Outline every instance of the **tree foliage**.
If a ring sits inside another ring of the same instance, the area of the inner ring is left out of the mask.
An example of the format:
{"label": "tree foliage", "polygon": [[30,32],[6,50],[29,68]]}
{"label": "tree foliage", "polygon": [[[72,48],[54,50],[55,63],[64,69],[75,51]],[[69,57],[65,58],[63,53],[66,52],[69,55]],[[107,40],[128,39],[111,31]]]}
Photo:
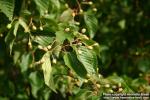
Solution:
{"label": "tree foliage", "polygon": [[42,99],[46,100],[53,99],[60,100],[64,99],[75,100],[99,100],[102,96],[103,93],[125,93],[146,92],[150,92],[150,81],[149,77],[150,69],[150,53],[149,55],[150,48],[149,43],[150,45],[149,25],[150,27],[149,11],[150,1],[137,0],[133,1],[129,0],[115,0],[117,1],[109,0],[0,0],[0,45],[0,75],[1,79],[0,86],[0,99]]}

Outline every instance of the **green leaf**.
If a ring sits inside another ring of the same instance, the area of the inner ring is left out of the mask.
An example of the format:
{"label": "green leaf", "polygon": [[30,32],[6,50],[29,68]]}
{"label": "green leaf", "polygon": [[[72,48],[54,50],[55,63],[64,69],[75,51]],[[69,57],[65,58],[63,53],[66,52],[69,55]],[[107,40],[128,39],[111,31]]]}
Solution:
{"label": "green leaf", "polygon": [[0,8],[1,12],[2,12],[10,19],[8,20],[12,20],[14,9],[14,0],[0,0]]}
{"label": "green leaf", "polygon": [[48,36],[42,35],[39,35],[35,36],[35,37],[33,41],[37,42],[38,43],[43,46],[47,46],[51,43],[52,43],[54,39],[55,38],[50,36],[46,35]]}
{"label": "green leaf", "polygon": [[66,66],[67,65],[70,69],[74,70],[74,73],[75,71],[78,76],[79,74],[79,76],[84,78],[85,77],[87,73],[82,63],[81,64],[79,60],[78,60],[76,55],[75,52],[68,52],[70,53],[66,53],[64,56],[64,61]]}
{"label": "green leaf", "polygon": [[13,60],[15,64],[16,64],[19,59],[19,58],[21,54],[20,52],[16,51],[14,53]]}
{"label": "green leaf", "polygon": [[50,57],[50,53],[48,51],[47,54],[46,52],[42,58],[42,61],[44,61],[43,65],[42,63],[42,68],[44,75],[44,80],[46,85],[55,92],[56,92],[54,83],[52,73],[52,69]]}
{"label": "green leaf", "polygon": [[60,19],[61,22],[67,22],[73,20],[73,15],[72,17],[73,10],[69,9],[66,10],[61,14]]}
{"label": "green leaf", "polygon": [[15,37],[16,37],[19,26],[19,22],[17,21],[14,26],[14,30],[13,33]]}
{"label": "green leaf", "polygon": [[82,42],[86,45],[88,46],[92,46],[93,47],[93,51],[95,51],[95,52],[100,58],[100,45],[94,41],[90,39],[86,39],[81,37]]}
{"label": "green leaf", "polygon": [[37,9],[40,13],[40,15],[44,15],[46,11],[47,13],[49,5],[50,4],[50,0],[34,0],[34,3],[35,1],[37,8],[36,6]]}
{"label": "green leaf", "polygon": [[[53,29],[54,26],[54,29],[57,28],[58,25],[57,20],[55,20],[55,16],[53,14],[49,14],[49,15],[44,16],[41,18],[41,20],[43,23],[48,23],[45,25],[45,28],[46,28],[46,26],[49,27],[48,30]],[[49,29],[49,28],[51,28]],[[51,26],[51,27],[50,27]]]}
{"label": "green leaf", "polygon": [[59,57],[59,55],[61,51],[61,46],[60,45],[56,45],[54,48],[54,49],[52,53],[57,57]]}
{"label": "green leaf", "polygon": [[96,18],[93,13],[94,12],[88,11],[90,12],[86,12],[84,15],[84,20],[89,33],[89,35],[92,39],[93,38],[97,30],[98,22]]}
{"label": "green leaf", "polygon": [[24,54],[22,55],[20,64],[21,68],[21,72],[25,72],[29,67],[31,62],[31,54],[29,52],[28,54]]}
{"label": "green leaf", "polygon": [[84,66],[88,73],[88,74],[92,74],[91,75],[95,73],[96,73],[97,66],[98,62],[97,61],[97,57],[94,51],[93,50],[89,50],[89,49],[83,46],[82,46],[78,48],[75,48],[76,53],[77,55],[77,57],[79,60]]}
{"label": "green leaf", "polygon": [[67,40],[72,41],[74,38],[73,34],[69,32],[59,31],[58,31],[54,34],[56,34],[56,40],[61,43],[63,43],[65,39],[69,39]]}
{"label": "green leaf", "polygon": [[39,74],[36,70],[36,72],[32,72],[29,77],[29,80],[31,84],[32,90],[33,91],[31,91],[34,97],[37,97],[37,93],[40,88],[42,88],[43,84],[43,81],[41,80],[42,76],[41,78]]}
{"label": "green leaf", "polygon": [[5,38],[5,42],[9,45],[10,53],[11,54],[13,46],[15,39],[14,35],[10,33],[13,31],[9,31],[6,37]]}

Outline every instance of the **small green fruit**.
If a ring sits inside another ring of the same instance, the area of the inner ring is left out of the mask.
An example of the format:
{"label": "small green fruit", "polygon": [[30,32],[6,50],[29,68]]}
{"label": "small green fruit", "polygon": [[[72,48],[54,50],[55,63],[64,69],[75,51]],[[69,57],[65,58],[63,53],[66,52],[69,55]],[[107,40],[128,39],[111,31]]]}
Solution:
{"label": "small green fruit", "polygon": [[97,76],[100,78],[104,77],[100,74]]}
{"label": "small green fruit", "polygon": [[40,49],[42,49],[44,48],[40,45],[38,45],[39,50]]}
{"label": "small green fruit", "polygon": [[31,46],[32,45],[31,42],[28,42],[28,45]]}
{"label": "small green fruit", "polygon": [[105,84],[105,87],[108,88],[111,86],[109,84]]}
{"label": "small green fruit", "polygon": [[121,92],[123,91],[123,88],[119,88],[118,91]]}
{"label": "small green fruit", "polygon": [[33,30],[37,30],[36,26],[33,25],[32,28]]}
{"label": "small green fruit", "polygon": [[47,11],[46,9],[45,14],[48,14],[48,10]]}
{"label": "small green fruit", "polygon": [[120,83],[118,83],[118,87],[122,87],[122,84]]}
{"label": "small green fruit", "polygon": [[70,30],[70,28],[66,28],[65,31],[65,32],[69,32]]}
{"label": "small green fruit", "polygon": [[40,25],[40,30],[43,31],[43,27],[41,26]]}
{"label": "small green fruit", "polygon": [[88,80],[86,79],[85,78],[84,83],[88,83]]}
{"label": "small green fruit", "polygon": [[55,58],[52,60],[53,64],[56,64],[57,62],[57,60]]}
{"label": "small green fruit", "polygon": [[90,74],[87,74],[87,75],[88,80],[91,76]]}
{"label": "small green fruit", "polygon": [[100,88],[101,87],[100,84],[96,84],[97,88]]}
{"label": "small green fruit", "polygon": [[97,9],[98,8],[93,8],[93,12],[94,10],[96,13]]}
{"label": "small green fruit", "polygon": [[83,33],[87,32],[86,31],[86,29],[84,28],[80,31]]}
{"label": "small green fruit", "polygon": [[96,46],[100,45],[97,43],[92,44],[95,46]]}
{"label": "small green fruit", "polygon": [[48,51],[48,48],[47,47],[43,47],[44,52],[45,51]]}
{"label": "small green fruit", "polygon": [[66,2],[65,7],[68,8],[69,8],[68,4]]}
{"label": "small green fruit", "polygon": [[32,43],[30,42],[28,42],[29,49],[32,49]]}
{"label": "small green fruit", "polygon": [[87,3],[90,5],[92,5],[94,3],[91,1]]}
{"label": "small green fruit", "polygon": [[113,93],[113,90],[111,89],[108,91],[111,93]]}
{"label": "small green fruit", "polygon": [[73,12],[72,15],[74,17],[77,15]]}
{"label": "small green fruit", "polygon": [[80,13],[83,13],[83,11],[84,10],[80,9]]}
{"label": "small green fruit", "polygon": [[3,35],[4,34],[0,33],[0,37],[3,37]]}
{"label": "small green fruit", "polygon": [[7,24],[7,28],[9,29],[13,26],[10,24],[11,23]]}
{"label": "small green fruit", "polygon": [[51,45],[48,45],[47,48],[50,49],[52,48]]}
{"label": "small green fruit", "polygon": [[82,54],[82,51],[80,50],[77,51],[79,52],[77,53]]}
{"label": "small green fruit", "polygon": [[92,50],[94,48],[91,46],[87,46],[88,49]]}

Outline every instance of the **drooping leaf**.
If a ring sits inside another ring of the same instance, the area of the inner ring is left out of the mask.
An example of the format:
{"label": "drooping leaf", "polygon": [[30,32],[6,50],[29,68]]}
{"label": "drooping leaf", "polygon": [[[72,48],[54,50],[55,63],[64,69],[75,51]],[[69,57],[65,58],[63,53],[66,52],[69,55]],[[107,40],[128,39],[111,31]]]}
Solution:
{"label": "drooping leaf", "polygon": [[20,64],[21,68],[21,72],[25,72],[29,67],[31,62],[31,56],[29,52],[28,54],[24,54],[22,55]]}
{"label": "drooping leaf", "polygon": [[10,53],[11,54],[13,46],[15,39],[14,35],[10,32],[13,32],[10,30],[5,38],[5,42],[9,45]]}
{"label": "drooping leaf", "polygon": [[40,88],[42,88],[43,84],[44,81],[41,80],[42,76],[41,78],[39,74],[36,70],[36,72],[32,72],[29,77],[29,81],[31,82],[32,91],[31,91],[34,97],[37,97],[37,93]]}
{"label": "drooping leaf", "polygon": [[14,25],[12,29],[10,30],[5,38],[5,41],[8,45],[9,43],[10,54],[11,54],[13,46],[15,39],[16,36],[18,31],[19,25],[23,25],[26,29],[25,25],[27,24],[24,25],[22,21],[19,20],[19,21],[14,22]]}
{"label": "drooping leaf", "polygon": [[90,50],[87,48],[83,46],[82,46],[78,48],[75,48],[75,49],[77,56],[77,57],[79,60],[84,66],[88,73],[88,74],[92,74],[96,73],[97,64],[98,62],[97,61],[97,57],[94,51]]}
{"label": "drooping leaf", "polygon": [[42,58],[42,61],[44,61],[43,65],[42,63],[42,68],[44,75],[44,80],[46,85],[51,89],[56,92],[54,83],[52,73],[52,69],[50,57],[50,53],[48,51],[47,54],[46,52]]}
{"label": "drooping leaf", "polygon": [[14,9],[14,1],[16,0],[0,0],[0,8],[1,12],[2,12],[10,19],[8,20],[12,20]]}
{"label": "drooping leaf", "polygon": [[17,33],[19,26],[19,22],[17,21],[14,26],[14,30],[13,33],[15,37],[17,34]]}
{"label": "drooping leaf", "polygon": [[89,35],[92,39],[93,38],[97,30],[98,22],[96,18],[92,12],[90,10],[88,13],[87,11],[84,15],[84,20],[89,33]]}
{"label": "drooping leaf", "polygon": [[14,53],[13,60],[15,64],[16,64],[19,59],[19,58],[21,54],[20,52],[16,51]]}
{"label": "drooping leaf", "polygon": [[64,56],[65,65],[66,65],[71,69],[75,71],[77,75],[79,75],[81,77],[85,77],[87,73],[82,63],[78,60],[76,55],[75,52],[68,52],[70,53],[66,53]]}

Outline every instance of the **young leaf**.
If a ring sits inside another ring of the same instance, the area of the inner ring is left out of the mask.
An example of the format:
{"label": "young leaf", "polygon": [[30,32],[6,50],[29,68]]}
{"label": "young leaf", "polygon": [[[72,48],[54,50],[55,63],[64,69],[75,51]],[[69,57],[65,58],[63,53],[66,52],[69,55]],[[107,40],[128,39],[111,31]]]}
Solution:
{"label": "young leaf", "polygon": [[97,57],[94,51],[90,50],[87,48],[83,46],[82,46],[78,48],[75,48],[75,49],[77,56],[78,60],[83,64],[89,75],[90,74],[96,73],[97,64],[98,62],[97,61]]}
{"label": "young leaf", "polygon": [[44,75],[44,80],[46,85],[55,92],[56,92],[54,83],[52,74],[52,70],[50,57],[50,53],[48,51],[47,54],[46,52],[42,58],[42,61],[44,61],[43,65],[42,63],[42,68]]}
{"label": "young leaf", "polygon": [[17,33],[19,26],[19,22],[17,21],[14,26],[14,30],[13,33],[15,37],[17,34]]}
{"label": "young leaf", "polygon": [[84,78],[85,77],[87,73],[82,63],[81,64],[79,60],[78,60],[76,55],[75,52],[73,52],[69,53],[71,52],[67,53],[64,55],[64,61],[67,66],[71,69],[75,71],[78,76],[79,74],[79,76]]}

